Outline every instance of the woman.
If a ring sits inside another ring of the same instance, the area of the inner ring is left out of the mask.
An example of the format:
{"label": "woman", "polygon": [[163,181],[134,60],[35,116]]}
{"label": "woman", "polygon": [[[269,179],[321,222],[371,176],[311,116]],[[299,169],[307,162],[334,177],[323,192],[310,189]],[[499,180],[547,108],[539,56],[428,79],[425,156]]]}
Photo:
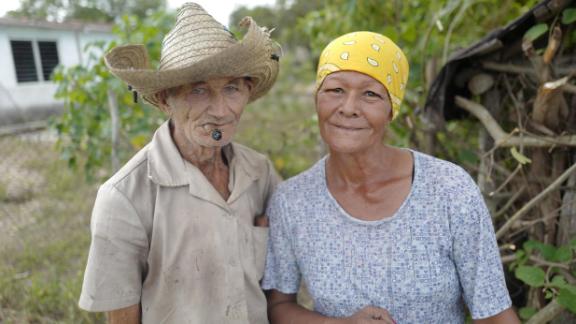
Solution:
{"label": "woman", "polygon": [[[270,218],[270,239],[263,288],[268,291],[268,309],[271,323],[464,323],[466,304],[475,323],[520,323],[512,309],[502,270],[499,253],[490,216],[478,188],[468,174],[458,166],[412,150],[392,147],[383,143],[388,125],[398,113],[408,77],[408,63],[402,51],[389,38],[370,32],[355,32],[337,38],[325,48],[320,58],[317,76],[316,106],[321,136],[328,146],[329,154],[305,172],[283,183],[272,197],[267,213]],[[296,295],[302,277],[314,301],[315,311],[309,311],[296,304]]]}

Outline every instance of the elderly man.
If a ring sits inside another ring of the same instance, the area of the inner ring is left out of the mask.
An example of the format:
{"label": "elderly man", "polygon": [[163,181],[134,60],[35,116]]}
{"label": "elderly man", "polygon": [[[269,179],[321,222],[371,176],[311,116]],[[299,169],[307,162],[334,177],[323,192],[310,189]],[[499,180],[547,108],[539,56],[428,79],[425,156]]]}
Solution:
{"label": "elderly man", "polygon": [[175,27],[164,39],[159,70],[149,70],[145,46],[130,45],[117,47],[107,54],[106,62],[112,73],[123,80],[148,101],[168,114],[169,120],[158,129],[150,143],[138,153],[99,189],[92,216],[92,239],[79,306],[90,311],[107,312],[110,323],[267,323],[266,300],[259,283],[263,273],[267,228],[255,226],[264,212],[267,200],[279,179],[270,161],[261,154],[231,141],[246,104],[265,94],[272,87],[278,72],[278,58],[268,32],[246,17],[242,23],[248,30],[242,41],[235,40],[234,36],[197,5],[189,3],[180,8]]}

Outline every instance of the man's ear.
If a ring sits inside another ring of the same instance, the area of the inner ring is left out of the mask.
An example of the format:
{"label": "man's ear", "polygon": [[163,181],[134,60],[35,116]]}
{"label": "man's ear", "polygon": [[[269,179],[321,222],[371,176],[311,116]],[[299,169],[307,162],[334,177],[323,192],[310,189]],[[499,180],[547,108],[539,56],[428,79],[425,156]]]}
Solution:
{"label": "man's ear", "polygon": [[244,81],[250,92],[253,90],[254,86],[254,82],[251,77],[246,77],[245,76]]}
{"label": "man's ear", "polygon": [[160,109],[166,113],[169,114],[171,109],[167,102],[168,96],[168,92],[167,90],[163,90],[155,94],[156,99],[158,103]]}

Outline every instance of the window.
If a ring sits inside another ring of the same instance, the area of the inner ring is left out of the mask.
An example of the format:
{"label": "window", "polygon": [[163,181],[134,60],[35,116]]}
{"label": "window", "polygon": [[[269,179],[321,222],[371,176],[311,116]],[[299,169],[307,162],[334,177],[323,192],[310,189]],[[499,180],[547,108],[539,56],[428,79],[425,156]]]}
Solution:
{"label": "window", "polygon": [[56,42],[50,41],[20,41],[12,40],[11,44],[16,73],[17,82],[20,83],[26,82],[45,81],[50,80],[51,74],[56,66],[59,64],[58,52]]}

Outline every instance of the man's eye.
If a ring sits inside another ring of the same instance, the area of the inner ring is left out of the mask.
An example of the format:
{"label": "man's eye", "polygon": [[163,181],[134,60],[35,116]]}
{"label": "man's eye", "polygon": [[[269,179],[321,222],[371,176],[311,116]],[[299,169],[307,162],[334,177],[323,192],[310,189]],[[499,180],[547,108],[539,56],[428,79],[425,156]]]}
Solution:
{"label": "man's eye", "polygon": [[206,93],[207,91],[207,89],[206,88],[196,87],[197,88],[192,88],[190,91],[191,94],[196,95],[201,95]]}
{"label": "man's eye", "polygon": [[230,92],[235,92],[239,91],[239,87],[234,85],[229,85],[225,87],[225,91]]}

